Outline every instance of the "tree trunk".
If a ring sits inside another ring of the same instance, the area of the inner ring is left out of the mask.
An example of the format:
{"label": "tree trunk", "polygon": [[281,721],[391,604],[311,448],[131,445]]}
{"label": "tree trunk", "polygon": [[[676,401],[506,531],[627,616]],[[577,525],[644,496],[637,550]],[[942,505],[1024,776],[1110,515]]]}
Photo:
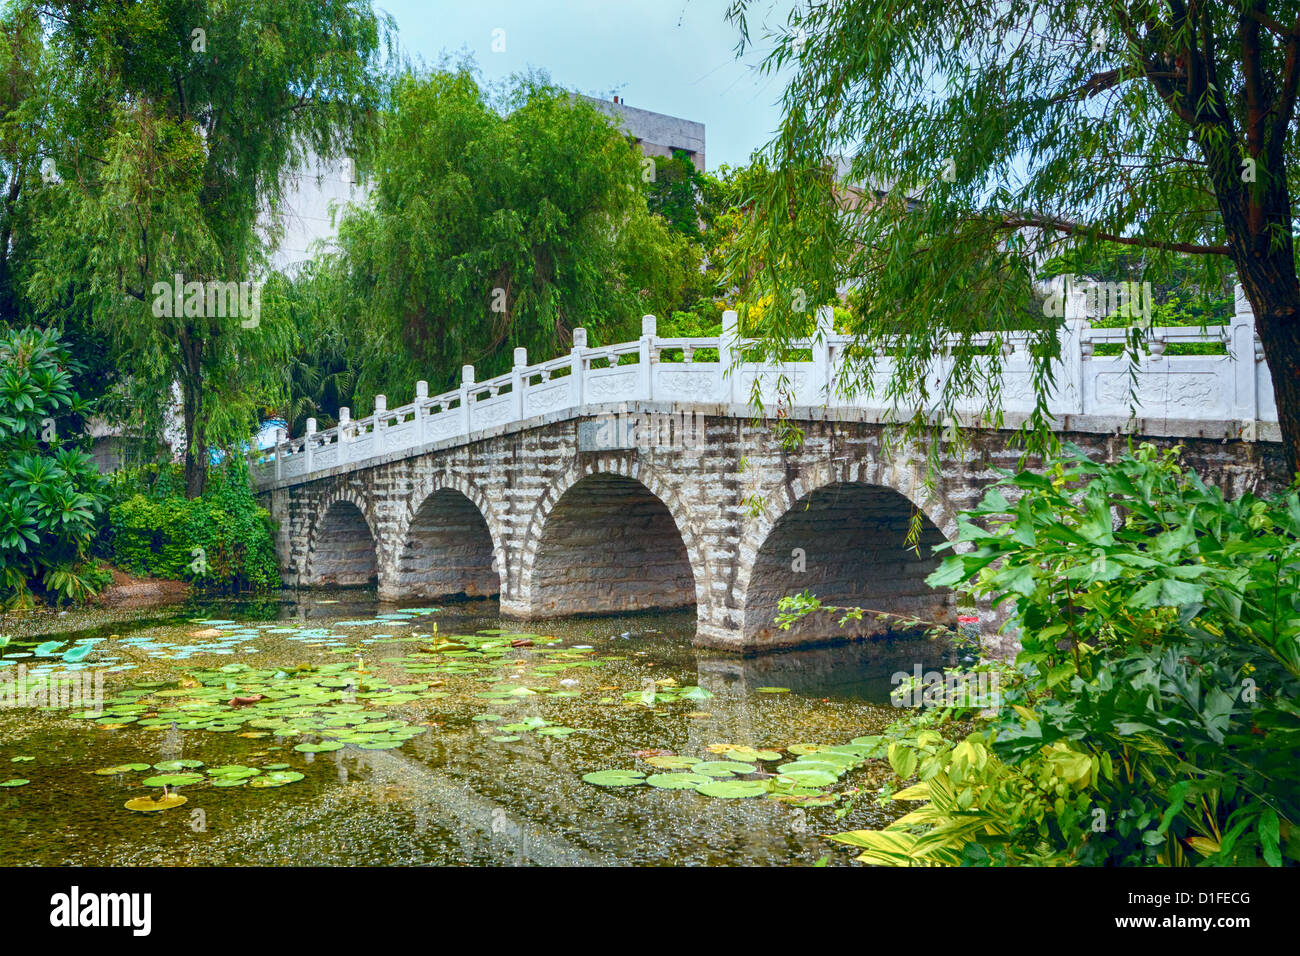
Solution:
{"label": "tree trunk", "polygon": [[1256,325],[1272,380],[1288,476],[1294,479],[1300,470],[1300,309],[1293,282],[1292,289],[1262,286],[1254,277],[1241,274],[1242,284],[1254,311]]}
{"label": "tree trunk", "polygon": [[201,496],[205,489],[208,452],[203,418],[202,389],[201,342],[196,342],[189,328],[184,328],[179,336],[184,365],[181,377],[181,384],[185,438],[184,468],[187,498],[193,499]]}

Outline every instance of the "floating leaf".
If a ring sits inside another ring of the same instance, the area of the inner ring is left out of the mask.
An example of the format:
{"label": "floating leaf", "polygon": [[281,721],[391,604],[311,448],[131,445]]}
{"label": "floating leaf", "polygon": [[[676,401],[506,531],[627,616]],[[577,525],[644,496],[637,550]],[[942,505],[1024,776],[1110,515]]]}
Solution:
{"label": "floating leaf", "polygon": [[13,788],[24,786],[30,783],[29,779],[15,778],[0,783],[0,787]]}
{"label": "floating leaf", "polygon": [[169,809],[180,806],[188,802],[188,798],[180,794],[174,793],[163,795],[157,798],[145,797],[138,797],[127,801],[124,805],[126,809],[141,812],[154,812]]}
{"label": "floating leaf", "polygon": [[143,772],[151,769],[151,765],[140,763],[132,763],[99,769],[92,772],[97,775],[116,775],[131,772]]}
{"label": "floating leaf", "polygon": [[697,787],[697,792],[706,796],[725,799],[758,797],[768,793],[765,785],[760,781],[732,780],[718,780]]}
{"label": "floating leaf", "polygon": [[660,773],[651,775],[643,781],[653,787],[664,789],[695,789],[701,785],[712,782],[712,778],[703,775],[687,772],[679,772],[675,773]]}
{"label": "floating leaf", "polygon": [[753,773],[756,769],[749,764],[733,761],[705,761],[692,766],[691,773],[704,774],[711,777],[723,777]]}
{"label": "floating leaf", "polygon": [[646,758],[646,763],[663,770],[682,770],[702,762],[699,758],[687,756],[667,755],[659,755]]}
{"label": "floating leaf", "polygon": [[645,783],[645,774],[639,771],[631,770],[620,770],[616,769],[590,773],[583,775],[582,779],[586,782],[599,786],[612,787],[634,786]]}
{"label": "floating leaf", "polygon": [[204,780],[203,775],[191,773],[158,775],[147,778],[143,781],[143,786],[156,787],[176,787],[190,785]]}
{"label": "floating leaf", "polygon": [[248,786],[254,788],[272,788],[286,785],[304,779],[304,774],[292,771],[275,771],[249,780]]}

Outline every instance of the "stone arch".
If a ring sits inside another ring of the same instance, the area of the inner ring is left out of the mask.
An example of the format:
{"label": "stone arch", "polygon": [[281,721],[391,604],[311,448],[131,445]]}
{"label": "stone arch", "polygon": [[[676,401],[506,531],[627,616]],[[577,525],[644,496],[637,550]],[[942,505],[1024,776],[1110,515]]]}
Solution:
{"label": "stone arch", "polygon": [[323,495],[315,509],[315,518],[309,538],[306,559],[306,583],[310,586],[372,586],[378,583],[380,565],[380,544],[366,500],[352,491],[345,489]]}
{"label": "stone arch", "polygon": [[[441,471],[423,480],[413,491],[398,524],[395,540],[397,549],[395,574],[380,587],[384,597],[487,597],[505,593],[507,564],[502,533],[496,514],[477,485],[460,476]],[[433,560],[442,562],[441,567],[433,567]]]}
{"label": "stone arch", "polygon": [[[736,593],[740,598],[741,643],[749,650],[839,639],[889,630],[889,624],[867,617],[842,629],[831,615],[812,616],[784,631],[773,623],[780,597],[809,590],[827,604],[861,606],[955,624],[955,595],[932,590],[923,580],[939,562],[932,548],[957,534],[956,511],[942,494],[921,496],[921,475],[914,466],[865,460],[829,463],[791,479],[767,495],[765,511],[749,524],[741,544]],[[905,538],[914,510],[921,511],[922,525],[919,553],[905,547]]]}
{"label": "stone arch", "polygon": [[[664,607],[706,607],[710,584],[703,542],[679,496],[654,469],[644,467],[634,458],[607,455],[573,467],[547,485],[534,508],[519,556],[518,591],[506,610],[533,617],[587,612],[608,613]],[[574,594],[561,600],[542,578],[560,569],[554,549],[560,542],[560,535],[582,530],[586,519],[587,535],[569,539],[568,551],[582,566],[570,562],[568,574]],[[640,526],[642,539],[625,533],[629,522]],[[636,569],[623,577],[617,573],[620,566]],[[658,573],[646,573],[652,566]]]}

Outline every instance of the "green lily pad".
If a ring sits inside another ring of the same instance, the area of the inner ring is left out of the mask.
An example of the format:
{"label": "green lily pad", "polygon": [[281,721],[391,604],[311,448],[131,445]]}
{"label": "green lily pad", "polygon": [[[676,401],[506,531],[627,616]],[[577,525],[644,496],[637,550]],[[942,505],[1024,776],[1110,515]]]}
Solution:
{"label": "green lily pad", "polygon": [[653,787],[664,789],[695,789],[704,784],[711,783],[713,778],[702,775],[688,772],[654,773],[643,781]]}
{"label": "green lily pad", "polygon": [[304,779],[304,774],[292,771],[275,771],[249,780],[248,786],[254,788],[273,788],[286,785]]}
{"label": "green lily pad", "polygon": [[748,798],[763,796],[767,791],[766,785],[759,781],[733,780],[717,780],[698,787],[697,792],[706,796],[725,799]]}
{"label": "green lily pad", "polygon": [[153,769],[166,772],[202,767],[204,765],[203,761],[187,759],[178,759],[154,764]]}
{"label": "green lily pad", "polygon": [[157,775],[143,780],[143,786],[156,787],[172,786],[176,787],[190,785],[204,780],[202,774],[186,773]]}
{"label": "green lily pad", "polygon": [[92,772],[97,775],[116,775],[131,772],[143,772],[151,769],[151,765],[142,763],[132,763],[98,769]]}
{"label": "green lily pad", "polygon": [[645,783],[645,774],[639,771],[615,769],[584,774],[582,778],[585,782],[600,786],[611,787],[633,786]]}
{"label": "green lily pad", "polygon": [[736,761],[706,761],[691,766],[691,772],[706,775],[710,777],[726,777],[753,773],[756,769],[751,765]]}
{"label": "green lily pad", "polygon": [[700,758],[687,756],[669,755],[660,755],[646,758],[645,762],[652,766],[664,770],[682,770],[702,762]]}
{"label": "green lily pad", "polygon": [[306,753],[313,753],[337,751],[345,746],[343,742],[335,740],[333,741],[325,741],[315,744],[297,744],[293,749],[296,751]]}
{"label": "green lily pad", "polygon": [[829,786],[835,783],[838,778],[833,772],[821,770],[794,770],[782,773],[782,778],[787,779],[801,785],[809,787],[818,787]]}
{"label": "green lily pad", "polygon": [[29,779],[15,778],[0,783],[0,787],[13,788],[24,786],[30,783]]}

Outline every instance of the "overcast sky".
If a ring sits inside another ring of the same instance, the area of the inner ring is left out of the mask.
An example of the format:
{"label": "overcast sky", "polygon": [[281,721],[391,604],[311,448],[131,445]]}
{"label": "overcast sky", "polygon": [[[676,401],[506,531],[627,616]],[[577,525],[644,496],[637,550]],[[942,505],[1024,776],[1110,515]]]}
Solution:
{"label": "overcast sky", "polygon": [[[750,50],[741,61],[734,57],[739,32],[723,18],[728,0],[376,0],[375,5],[395,17],[402,51],[431,65],[443,54],[471,53],[488,81],[533,68],[545,70],[557,85],[607,99],[617,92],[629,105],[705,123],[707,168],[747,163],[750,153],[770,140],[779,121],[780,78],[758,75],[758,54]],[[764,19],[775,27],[783,23],[793,0],[761,0],[750,14],[751,33],[758,35],[757,23]],[[505,52],[493,52],[493,30],[504,30]]]}

